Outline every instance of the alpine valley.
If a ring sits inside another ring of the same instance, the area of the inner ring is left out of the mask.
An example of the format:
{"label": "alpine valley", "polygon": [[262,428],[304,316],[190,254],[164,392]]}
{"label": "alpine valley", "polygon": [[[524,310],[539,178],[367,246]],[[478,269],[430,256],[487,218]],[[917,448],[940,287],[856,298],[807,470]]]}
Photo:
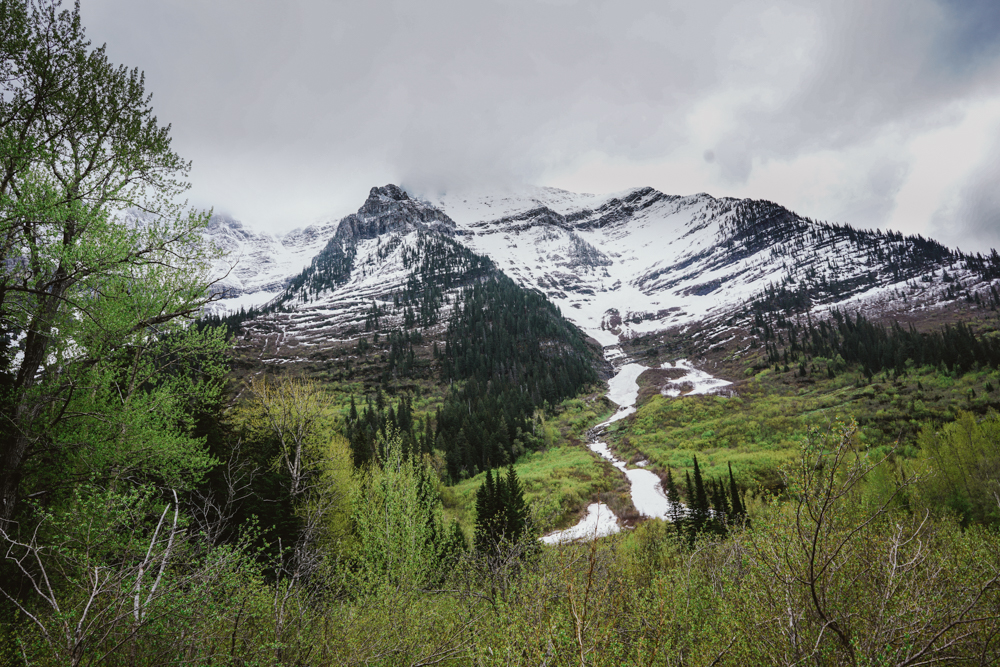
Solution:
{"label": "alpine valley", "polygon": [[[169,126],[159,124],[140,69],[114,64],[83,30],[82,2],[0,0],[0,656],[0,667],[258,666],[351,667],[891,666],[1000,665],[1000,254],[980,247],[971,255],[922,237],[813,220],[768,201],[667,194],[647,187],[601,196],[535,187],[433,194],[390,184],[373,188],[357,209],[281,235],[181,205],[192,163],[173,152]],[[248,114],[198,151],[212,166],[281,145],[279,164],[337,145],[336,133],[319,132],[308,151],[279,127],[318,113],[370,156],[406,157],[436,135],[415,136],[441,105],[485,90],[490,78],[462,59],[463,41],[496,46],[483,20],[467,35],[423,3],[418,14],[376,8],[364,27],[353,9],[300,40],[361,85],[324,87],[322,77],[282,77],[278,97],[229,85]],[[539,99],[589,106],[576,84],[550,89],[552,70],[533,50],[588,12],[549,6],[552,21],[531,23],[505,3],[502,9],[535,32],[500,34],[532,71],[543,68]],[[599,13],[627,16],[644,34],[603,25],[572,38],[599,59],[606,38],[647,41],[656,11]],[[403,103],[378,142],[348,120],[379,98]],[[415,66],[447,84],[423,86],[378,51],[401,34]],[[185,142],[226,120],[215,103],[186,114]],[[382,36],[334,61],[343,32],[365,27]],[[294,20],[262,31],[258,56],[296,36]],[[671,65],[654,59],[625,75],[655,88]],[[477,82],[427,68],[431,51],[459,61]],[[654,107],[599,96],[600,108],[625,115]],[[780,19],[758,29],[801,50]],[[252,131],[253,105],[275,103],[261,132]],[[726,115],[731,96],[710,95],[705,112]],[[282,91],[331,102],[292,109]],[[919,129],[912,123],[892,123],[894,137]],[[534,160],[557,144],[542,142],[525,156]],[[238,48],[223,59],[228,67],[246,55]],[[940,90],[973,90],[959,79]],[[329,103],[356,111],[338,117]]]}
{"label": "alpine valley", "polygon": [[[377,455],[378,431],[401,423],[411,446],[438,457],[447,509],[469,527],[473,520],[472,496],[487,469],[516,461],[529,498],[539,507],[544,529],[580,524],[596,530],[598,508],[605,512],[604,533],[645,516],[666,518],[677,511],[663,485],[669,471],[690,471],[696,455],[706,476],[723,480],[732,466],[743,489],[780,488],[782,466],[794,459],[808,431],[855,417],[871,443],[913,442],[925,423],[946,423],[962,408],[983,414],[1000,404],[993,334],[1000,263],[997,253],[968,255],[923,237],[814,221],[767,201],[665,194],[648,187],[602,196],[533,187],[504,192],[420,197],[388,184],[373,188],[357,213],[274,237],[222,216],[213,218],[205,234],[228,253],[215,269],[224,277],[208,320],[225,322],[238,336],[238,374],[289,373],[316,378],[339,392],[357,465]],[[355,402],[367,405],[357,417]]]}

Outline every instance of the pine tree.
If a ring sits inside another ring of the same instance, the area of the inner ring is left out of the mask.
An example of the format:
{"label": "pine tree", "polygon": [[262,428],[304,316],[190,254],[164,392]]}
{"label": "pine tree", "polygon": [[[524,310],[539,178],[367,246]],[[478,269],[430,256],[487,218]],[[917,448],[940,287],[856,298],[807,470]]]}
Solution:
{"label": "pine tree", "polygon": [[478,551],[487,552],[496,542],[495,537],[497,529],[499,507],[497,489],[493,478],[492,469],[487,469],[484,484],[477,490],[476,499],[476,513],[475,546]]}
{"label": "pine tree", "polygon": [[523,537],[528,527],[528,520],[530,509],[523,496],[523,487],[512,464],[510,465],[505,478],[498,472],[494,478],[492,469],[488,469],[484,483],[477,491],[476,500],[476,521],[475,544],[477,550],[483,553],[489,553],[496,550],[503,542],[515,543]]}
{"label": "pine tree", "polygon": [[721,483],[717,480],[713,480],[711,484],[712,494],[712,506],[715,511],[715,516],[721,527],[731,515],[729,504],[725,490]]}
{"label": "pine tree", "polygon": [[507,475],[503,485],[503,491],[504,537],[513,542],[520,540],[527,527],[529,508],[523,496],[523,487],[516,473],[514,466],[511,463],[508,467]]}
{"label": "pine tree", "polygon": [[690,473],[685,470],[686,495],[688,502],[688,510],[687,515],[682,521],[678,522],[678,530],[681,531],[686,528],[690,529],[691,540],[699,528],[697,524],[698,520],[696,509],[696,494],[692,482]]}
{"label": "pine tree", "polygon": [[681,516],[680,505],[680,498],[678,490],[672,476],[672,470],[668,467],[666,473],[665,490],[665,494],[670,504],[670,517],[672,522],[676,523]]}

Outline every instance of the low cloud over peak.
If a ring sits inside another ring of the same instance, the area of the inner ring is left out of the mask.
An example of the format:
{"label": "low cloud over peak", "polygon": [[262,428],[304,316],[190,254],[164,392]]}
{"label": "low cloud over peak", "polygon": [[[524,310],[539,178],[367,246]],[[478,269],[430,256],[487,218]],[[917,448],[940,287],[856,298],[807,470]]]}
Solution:
{"label": "low cloud over peak", "polygon": [[279,225],[301,224],[321,214],[356,208],[373,183],[401,182],[430,191],[528,182],[605,192],[645,182],[677,195],[697,191],[771,198],[808,215],[870,226],[885,225],[926,233],[947,228],[954,243],[974,234],[1000,246],[991,206],[964,204],[995,160],[1000,143],[963,152],[937,171],[935,197],[911,178],[934,178],[934,156],[920,149],[919,140],[946,131],[1000,131],[1000,110],[987,120],[980,118],[1000,96],[1000,6],[986,0],[917,0],[798,2],[531,1],[327,2],[299,0],[277,5],[262,0],[138,3],[121,0],[84,0],[84,20],[95,43],[107,42],[112,59],[145,70],[159,118],[173,123],[176,148],[195,162],[193,202],[220,205],[247,219]]}

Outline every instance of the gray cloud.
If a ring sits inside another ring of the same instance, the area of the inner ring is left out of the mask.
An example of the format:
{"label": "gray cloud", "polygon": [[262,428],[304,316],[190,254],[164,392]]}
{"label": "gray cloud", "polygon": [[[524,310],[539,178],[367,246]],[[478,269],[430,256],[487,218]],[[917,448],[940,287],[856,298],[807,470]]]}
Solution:
{"label": "gray cloud", "polygon": [[984,139],[991,145],[985,158],[973,171],[972,175],[954,191],[942,207],[934,213],[930,235],[946,244],[959,247],[966,252],[984,252],[990,248],[1000,248],[1000,133],[993,137]]}
{"label": "gray cloud", "polygon": [[[889,131],[904,135],[952,121],[955,102],[997,92],[1000,12],[993,0],[917,0],[709,1],[619,0],[370,1],[162,0],[154,4],[122,0],[83,0],[84,21],[94,41],[107,42],[112,59],[145,70],[159,118],[172,122],[177,151],[194,161],[194,203],[220,205],[240,216],[286,224],[323,212],[353,209],[372,184],[399,180],[418,189],[439,190],[537,180],[574,169],[595,153],[638,163],[673,157],[692,140],[690,127],[708,108],[724,118],[692,155],[701,168],[710,163],[718,180],[701,189],[744,183],[759,163],[860,146]],[[895,154],[858,167],[871,174],[841,207],[875,222],[889,210],[905,169]]]}

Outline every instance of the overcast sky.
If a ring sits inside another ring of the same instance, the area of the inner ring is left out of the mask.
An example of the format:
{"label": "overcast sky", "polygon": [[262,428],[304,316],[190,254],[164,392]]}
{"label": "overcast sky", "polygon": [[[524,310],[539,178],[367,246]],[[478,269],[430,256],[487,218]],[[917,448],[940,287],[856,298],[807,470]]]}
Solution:
{"label": "overcast sky", "polygon": [[191,201],[277,231],[356,210],[371,186],[395,182],[417,193],[505,187],[527,182],[585,192],[610,192],[648,184],[667,193],[767,198],[813,218],[926,234],[969,251],[1000,245],[1000,3],[995,0],[668,1],[480,0],[339,1],[321,0],[82,0],[83,20],[94,43],[107,43],[111,60],[144,70],[158,117],[173,126],[174,147],[193,163]]}

